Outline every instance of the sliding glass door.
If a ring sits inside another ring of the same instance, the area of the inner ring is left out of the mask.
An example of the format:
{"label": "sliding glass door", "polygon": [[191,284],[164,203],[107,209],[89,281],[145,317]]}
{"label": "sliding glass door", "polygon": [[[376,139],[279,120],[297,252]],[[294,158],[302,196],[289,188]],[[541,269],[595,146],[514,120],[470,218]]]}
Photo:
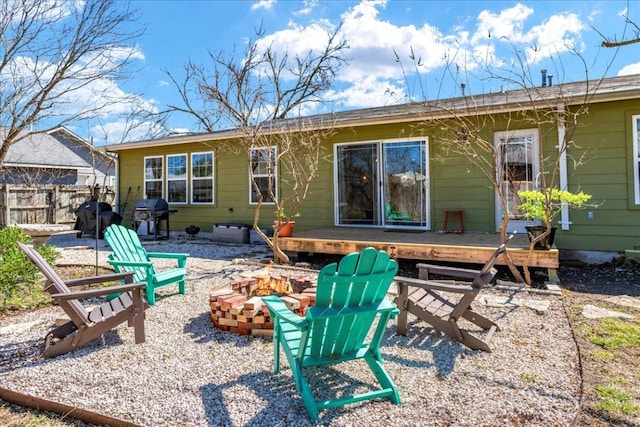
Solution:
{"label": "sliding glass door", "polygon": [[336,216],[338,225],[383,226],[397,228],[428,228],[428,193],[427,144],[425,140],[403,140],[401,141],[385,141],[337,145],[335,150],[336,168]]}
{"label": "sliding glass door", "polygon": [[368,144],[341,145],[337,147],[335,159],[337,163],[336,167],[337,175],[335,182],[337,187],[337,212],[338,224],[347,225],[380,225],[379,206],[379,198],[378,151],[377,144]]}
{"label": "sliding glass door", "polygon": [[410,227],[427,227],[427,198],[426,145],[424,141],[407,141],[405,142],[390,142],[382,144],[383,152],[383,194],[384,208],[383,225]]}

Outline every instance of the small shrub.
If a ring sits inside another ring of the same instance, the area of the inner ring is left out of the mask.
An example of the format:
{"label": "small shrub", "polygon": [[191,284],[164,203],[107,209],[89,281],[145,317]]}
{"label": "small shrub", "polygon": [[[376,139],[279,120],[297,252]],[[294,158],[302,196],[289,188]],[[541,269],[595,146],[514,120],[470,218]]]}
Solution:
{"label": "small shrub", "polygon": [[639,407],[631,402],[633,394],[623,392],[616,387],[611,385],[604,385],[600,384],[595,386],[596,391],[601,400],[597,407],[601,410],[612,413],[622,413],[626,415],[630,415],[638,413]]}
{"label": "small shrub", "polygon": [[535,375],[527,373],[521,373],[521,375],[520,375],[523,380],[527,382],[532,383],[536,381],[536,379]]}
{"label": "small shrub", "polygon": [[[35,290],[33,286],[40,277],[37,269],[18,248],[17,243],[33,244],[32,238],[17,226],[12,226],[0,229],[0,314],[4,314],[13,306],[24,309],[25,302],[31,301],[33,292],[39,293],[40,289]],[[54,247],[47,245],[42,245],[36,249],[49,263],[53,264],[58,256]]]}
{"label": "small shrub", "polygon": [[592,343],[600,346],[608,350],[620,348],[640,348],[640,325],[636,322],[628,322],[623,320],[612,318],[605,318],[600,321],[598,325],[589,332],[589,339]]}
{"label": "small shrub", "polygon": [[616,356],[615,354],[605,350],[601,350],[603,351],[594,351],[592,354],[592,359],[597,362],[603,362],[614,361],[616,360]]}

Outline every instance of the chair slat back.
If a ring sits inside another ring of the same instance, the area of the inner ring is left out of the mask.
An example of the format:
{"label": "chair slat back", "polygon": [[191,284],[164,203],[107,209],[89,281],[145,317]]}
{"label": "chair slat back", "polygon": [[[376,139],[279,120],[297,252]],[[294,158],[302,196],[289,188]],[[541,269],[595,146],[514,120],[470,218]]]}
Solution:
{"label": "chair slat back", "polygon": [[[142,245],[138,236],[135,231],[120,225],[112,224],[105,230],[104,239],[107,243],[113,252],[113,257],[117,260],[123,261],[144,262],[149,262],[149,258],[146,251]],[[125,266],[119,266],[119,270],[123,272],[130,271],[135,272],[133,280],[137,282],[142,282],[147,280],[147,269],[143,267]]]}
{"label": "chair slat back", "polygon": [[[347,255],[338,264],[334,263],[326,266],[319,273],[315,306],[309,309],[307,318],[311,321],[311,333],[309,353],[313,356],[338,358],[342,355],[355,351],[362,346],[377,314],[376,305],[385,297],[398,269],[397,264],[386,252],[367,247],[360,253],[355,252]],[[327,313],[336,313],[328,318],[322,315]]]}
{"label": "chair slat back", "polygon": [[[46,280],[45,285],[45,290],[51,294],[68,294],[71,292],[67,285],[40,254],[34,249],[18,241],[18,245],[21,250],[40,271],[44,275]],[[57,303],[67,314],[74,323],[78,326],[89,322],[88,316],[84,307],[76,300],[58,300]]]}

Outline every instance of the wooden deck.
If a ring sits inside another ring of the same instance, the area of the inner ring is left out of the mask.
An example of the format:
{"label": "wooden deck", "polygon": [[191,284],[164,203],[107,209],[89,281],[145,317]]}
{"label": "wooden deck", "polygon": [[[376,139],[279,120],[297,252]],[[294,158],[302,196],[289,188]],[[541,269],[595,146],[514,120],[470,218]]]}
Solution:
{"label": "wooden deck", "polygon": [[[500,234],[467,233],[463,234],[445,234],[430,232],[419,232],[347,227],[333,227],[303,231],[294,231],[293,237],[281,238],[280,245],[283,250],[293,252],[344,254],[360,250],[368,246],[386,250],[393,258],[447,262],[484,264],[500,244]],[[554,280],[559,263],[559,250],[554,248],[548,251],[538,250],[534,251],[528,266],[549,269],[549,280]],[[525,234],[514,236],[508,247],[508,254],[515,265],[522,266],[529,252],[529,241]],[[497,264],[505,265],[504,257],[499,258]]]}

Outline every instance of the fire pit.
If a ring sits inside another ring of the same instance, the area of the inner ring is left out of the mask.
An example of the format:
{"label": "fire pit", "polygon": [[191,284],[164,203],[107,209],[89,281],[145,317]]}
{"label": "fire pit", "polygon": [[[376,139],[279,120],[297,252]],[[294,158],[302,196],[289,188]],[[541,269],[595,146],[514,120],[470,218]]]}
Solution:
{"label": "fire pit", "polygon": [[218,328],[227,331],[232,331],[242,335],[269,336],[273,335],[273,324],[267,308],[262,302],[262,297],[269,295],[278,295],[293,312],[301,316],[305,315],[308,307],[314,305],[316,292],[316,278],[306,273],[283,273],[279,275],[272,274],[271,268],[267,267],[263,272],[255,272],[245,278],[236,280],[224,286],[211,289],[209,299],[213,324]]}

